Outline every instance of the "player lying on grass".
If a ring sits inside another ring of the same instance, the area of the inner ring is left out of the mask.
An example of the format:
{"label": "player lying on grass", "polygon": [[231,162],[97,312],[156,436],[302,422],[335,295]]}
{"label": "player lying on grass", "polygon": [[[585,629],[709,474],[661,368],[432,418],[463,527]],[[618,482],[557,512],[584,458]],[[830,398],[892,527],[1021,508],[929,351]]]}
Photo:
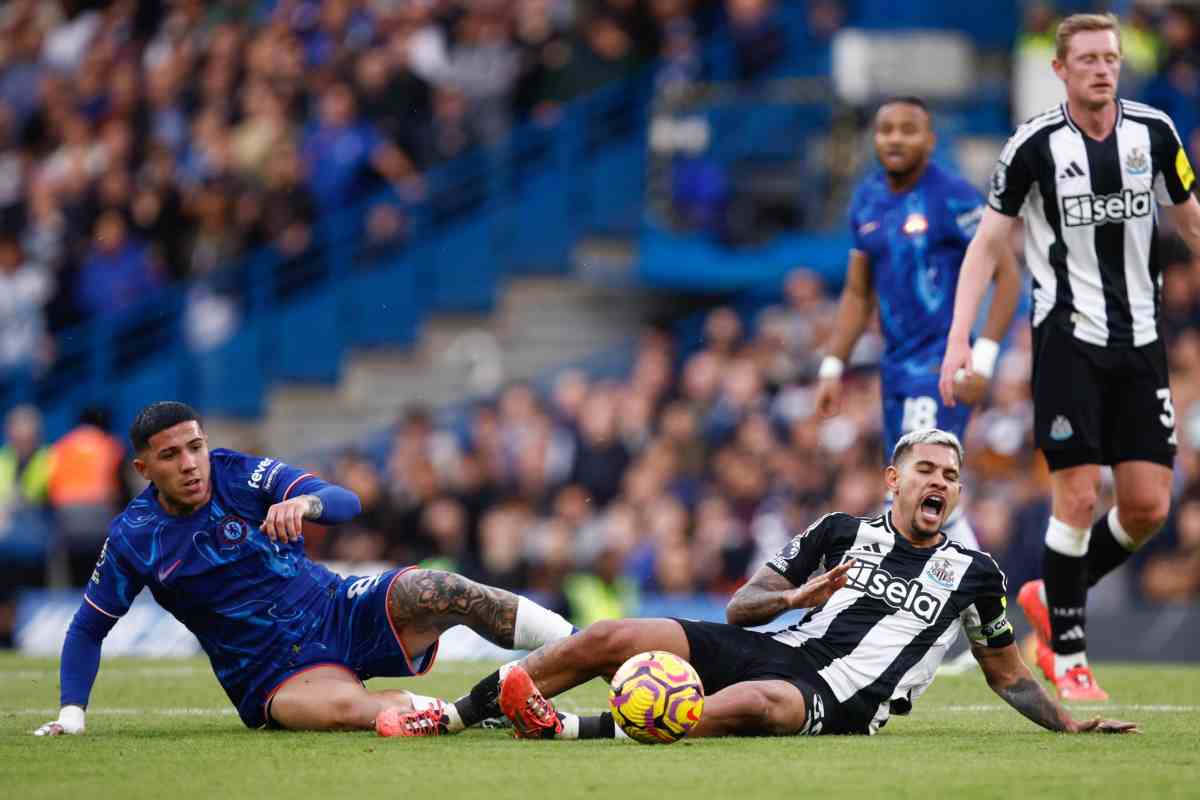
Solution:
{"label": "player lying on grass", "polygon": [[151,483],[115,520],[64,641],[61,663],[61,710],[58,719],[36,730],[38,736],[83,733],[87,703],[100,663],[101,641],[143,588],[198,637],[221,684],[247,726],[315,730],[371,729],[381,709],[415,710],[438,702],[399,690],[369,692],[362,683],[369,677],[420,675],[432,666],[440,633],[461,623],[503,648],[532,649],[571,634],[572,626],[563,618],[522,597],[442,571],[398,568],[377,576],[343,578],[305,557],[301,526],[305,518],[331,525],[353,518],[361,508],[355,494],[276,460],[220,449],[211,451],[197,413],[183,403],[159,402],[141,410],[131,429],[135,469]]}
{"label": "player lying on grass", "polygon": [[[1067,732],[1132,732],[1136,724],[1107,720],[1077,721],[1039,685],[1020,658],[1006,614],[1004,575],[990,556],[949,540],[940,528],[959,500],[962,447],[954,434],[930,428],[900,438],[884,478],[896,501],[888,513],[870,520],[832,512],[793,539],[734,596],[727,608],[728,624],[671,619],[606,621],[534,652],[523,662],[484,678],[456,708],[464,724],[491,715],[495,699],[520,736],[532,738],[611,738],[617,733],[610,714],[589,718],[557,713],[547,698],[599,676],[609,678],[627,658],[644,651],[665,650],[688,660],[697,670],[706,692],[703,715],[689,736],[825,734],[874,734],[893,713],[905,713],[930,684],[950,642],[964,625],[989,686],[1015,709],[1044,728]],[[748,630],[795,608],[809,609],[800,622],[770,634]],[[383,733],[402,720],[403,713],[385,712],[378,727]]]}

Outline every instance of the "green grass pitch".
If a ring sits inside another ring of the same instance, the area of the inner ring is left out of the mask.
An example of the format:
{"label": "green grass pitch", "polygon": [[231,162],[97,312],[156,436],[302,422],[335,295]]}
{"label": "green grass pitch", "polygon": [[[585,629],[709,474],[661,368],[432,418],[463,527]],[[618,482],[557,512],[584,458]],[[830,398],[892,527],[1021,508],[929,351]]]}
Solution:
{"label": "green grass pitch", "polygon": [[[249,731],[240,723],[204,660],[109,660],[104,662],[93,696],[87,736],[38,739],[29,732],[56,714],[58,677],[55,661],[3,655],[0,659],[0,779],[5,798],[169,798],[402,798],[709,798],[941,798],[1200,797],[1200,667],[1100,664],[1097,675],[1115,699],[1108,706],[1074,708],[1077,717],[1099,713],[1143,723],[1141,736],[1064,736],[1043,731],[1014,713],[986,688],[979,673],[939,678],[908,718],[894,718],[878,736],[684,741],[668,747],[647,747],[625,742],[520,742],[501,731],[472,731],[461,736],[419,740],[381,739],[369,733],[315,734]],[[409,687],[423,694],[457,697],[491,667],[483,664],[443,663],[424,679],[374,681],[371,685]],[[598,711],[606,704],[605,686],[595,681],[560,698],[563,710]]]}

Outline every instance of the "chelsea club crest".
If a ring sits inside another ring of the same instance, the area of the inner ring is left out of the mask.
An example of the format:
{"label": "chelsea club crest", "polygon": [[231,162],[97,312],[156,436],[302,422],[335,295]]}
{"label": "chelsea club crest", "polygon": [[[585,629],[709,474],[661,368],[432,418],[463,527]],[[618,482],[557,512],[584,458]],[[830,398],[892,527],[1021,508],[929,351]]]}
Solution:
{"label": "chelsea club crest", "polygon": [[218,538],[222,546],[236,547],[245,541],[249,529],[246,522],[237,516],[229,515],[218,521],[217,526]]}

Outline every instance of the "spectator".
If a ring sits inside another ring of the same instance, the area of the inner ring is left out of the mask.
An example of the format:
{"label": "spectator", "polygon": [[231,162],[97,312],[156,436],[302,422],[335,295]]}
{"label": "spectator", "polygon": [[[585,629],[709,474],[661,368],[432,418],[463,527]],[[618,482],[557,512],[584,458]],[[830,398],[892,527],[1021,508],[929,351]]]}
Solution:
{"label": "spectator", "polygon": [[50,297],[53,289],[53,279],[43,266],[26,261],[20,243],[10,235],[0,234],[0,382],[19,380],[29,385],[37,365],[45,360],[47,342],[43,307]]}
{"label": "spectator", "polygon": [[18,406],[9,412],[5,421],[5,443],[0,449],[0,532],[5,532],[16,517],[27,511],[39,512],[46,507],[49,481],[53,462],[51,449],[41,442],[41,415],[33,406]]}
{"label": "spectator", "polygon": [[108,413],[102,409],[90,408],[81,413],[78,426],[57,441],[53,448],[53,463],[48,482],[48,495],[54,515],[57,534],[60,538],[56,582],[72,586],[81,585],[89,573],[107,533],[108,524],[126,497],[121,475],[124,448],[120,441],[108,432]]}
{"label": "spectator", "polygon": [[143,243],[129,236],[127,223],[120,212],[111,209],[102,213],[95,224],[92,248],[82,266],[77,289],[77,303],[82,313],[91,316],[113,313],[129,308],[162,283],[158,271]]}
{"label": "spectator", "polygon": [[318,119],[304,137],[303,154],[306,162],[311,166],[310,185],[320,207],[328,213],[343,208],[354,198],[363,195],[372,171],[394,183],[400,183],[414,176],[413,164],[407,155],[383,138],[373,126],[358,117],[355,100],[351,89],[345,83],[335,83],[321,94]]}

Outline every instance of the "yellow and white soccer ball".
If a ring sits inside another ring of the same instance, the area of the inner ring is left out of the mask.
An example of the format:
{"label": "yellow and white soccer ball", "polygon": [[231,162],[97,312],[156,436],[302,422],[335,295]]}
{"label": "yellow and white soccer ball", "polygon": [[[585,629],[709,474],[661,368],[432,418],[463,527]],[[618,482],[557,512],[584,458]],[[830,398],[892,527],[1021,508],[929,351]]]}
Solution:
{"label": "yellow and white soccer ball", "polygon": [[632,656],[616,671],[610,686],[610,703],[614,721],[630,738],[645,744],[668,744],[683,738],[699,722],[703,708],[704,692],[699,676],[688,662],[673,654],[661,651],[651,651]]}

